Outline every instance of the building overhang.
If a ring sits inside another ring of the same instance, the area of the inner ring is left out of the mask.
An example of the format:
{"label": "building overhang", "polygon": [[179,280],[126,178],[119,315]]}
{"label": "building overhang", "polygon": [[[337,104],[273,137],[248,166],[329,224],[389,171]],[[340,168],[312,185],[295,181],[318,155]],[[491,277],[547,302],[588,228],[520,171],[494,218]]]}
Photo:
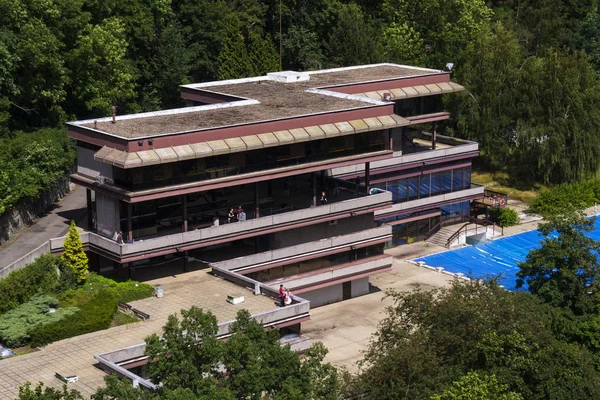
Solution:
{"label": "building overhang", "polygon": [[236,153],[304,142],[393,128],[409,125],[411,121],[394,114],[379,116],[297,128],[257,134],[168,147],[129,152],[107,146],[102,147],[94,156],[94,160],[125,169],[177,162],[186,160],[203,158],[225,154]]}
{"label": "building overhang", "polygon": [[79,173],[72,174],[71,178],[74,183],[129,203],[135,203],[162,198],[223,188],[233,186],[271,180],[312,172],[362,163],[373,162],[393,157],[393,151],[389,150],[352,156],[342,157],[334,159],[262,171],[219,178],[140,191],[130,191],[107,183],[103,183]]}
{"label": "building overhang", "polygon": [[459,92],[466,90],[463,86],[451,81],[411,86],[405,86],[403,87],[390,85],[390,88],[366,92],[358,92],[353,94],[370,98],[376,100],[401,100],[420,97],[436,95]]}

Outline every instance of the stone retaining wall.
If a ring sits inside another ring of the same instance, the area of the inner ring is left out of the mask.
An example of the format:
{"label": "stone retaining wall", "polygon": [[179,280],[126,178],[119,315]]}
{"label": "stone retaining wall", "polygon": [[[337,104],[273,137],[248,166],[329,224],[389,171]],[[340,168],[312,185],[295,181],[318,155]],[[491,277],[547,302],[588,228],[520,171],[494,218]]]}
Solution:
{"label": "stone retaining wall", "polygon": [[31,224],[37,218],[52,209],[57,201],[69,193],[70,179],[68,175],[59,180],[52,189],[42,192],[38,198],[34,199],[29,198],[21,200],[15,208],[0,215],[0,245],[6,243],[14,233]]}

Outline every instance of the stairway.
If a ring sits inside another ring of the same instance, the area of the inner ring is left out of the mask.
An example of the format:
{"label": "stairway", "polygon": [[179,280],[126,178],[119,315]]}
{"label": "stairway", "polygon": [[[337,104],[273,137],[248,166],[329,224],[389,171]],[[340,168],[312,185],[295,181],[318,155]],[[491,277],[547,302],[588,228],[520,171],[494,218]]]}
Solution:
{"label": "stairway", "polygon": [[460,228],[464,226],[464,223],[460,223],[458,224],[450,225],[442,228],[428,239],[427,242],[433,244],[443,247],[446,247],[447,242],[449,238],[457,232]]}

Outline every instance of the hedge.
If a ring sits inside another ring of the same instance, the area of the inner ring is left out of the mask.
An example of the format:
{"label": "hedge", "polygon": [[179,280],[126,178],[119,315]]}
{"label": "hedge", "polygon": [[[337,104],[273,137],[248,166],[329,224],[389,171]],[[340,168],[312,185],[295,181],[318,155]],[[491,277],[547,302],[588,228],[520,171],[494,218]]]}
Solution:
{"label": "hedge", "polygon": [[[61,320],[77,312],[78,308],[73,307],[65,308],[57,308],[58,301],[55,297],[44,295],[34,297],[28,302],[0,316],[0,342],[10,347],[19,347],[23,346],[29,342],[29,332],[39,326],[56,322]],[[52,306],[56,310],[51,313],[49,311]]]}
{"label": "hedge", "polygon": [[75,289],[71,289],[64,292],[61,297],[61,304],[78,307],[79,311],[67,317],[59,322],[37,327],[30,332],[31,346],[42,346],[52,342],[99,330],[106,329],[110,326],[114,315],[117,310],[119,301],[128,302],[153,296],[153,286],[133,281],[119,282],[92,273],[88,277],[85,284]]}
{"label": "hedge", "polygon": [[79,311],[61,321],[37,327],[30,332],[31,346],[43,346],[52,342],[108,328],[111,323],[113,315],[117,311],[118,302],[116,294],[114,290],[103,288],[95,293],[95,295],[91,300],[80,307]]}
{"label": "hedge", "polygon": [[12,272],[5,278],[0,280],[0,314],[15,308],[28,301],[37,293],[46,293],[56,287],[59,283],[60,269],[65,267],[62,262],[58,257],[50,255],[42,255],[32,263],[21,269]]}

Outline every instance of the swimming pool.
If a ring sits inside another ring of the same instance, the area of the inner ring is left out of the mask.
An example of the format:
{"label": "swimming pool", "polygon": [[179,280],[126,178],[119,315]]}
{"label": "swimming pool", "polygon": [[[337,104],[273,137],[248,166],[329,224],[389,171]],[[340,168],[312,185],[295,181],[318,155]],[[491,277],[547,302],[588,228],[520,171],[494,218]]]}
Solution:
{"label": "swimming pool", "polygon": [[[426,265],[434,267],[442,267],[446,270],[455,273],[459,273],[476,278],[499,277],[500,283],[509,290],[516,290],[516,274],[519,270],[517,263],[524,261],[530,250],[541,247],[542,234],[536,230],[501,238],[474,246],[465,247],[415,259],[413,261],[423,261]],[[594,230],[586,235],[595,240],[600,240],[600,219],[596,219]]]}

